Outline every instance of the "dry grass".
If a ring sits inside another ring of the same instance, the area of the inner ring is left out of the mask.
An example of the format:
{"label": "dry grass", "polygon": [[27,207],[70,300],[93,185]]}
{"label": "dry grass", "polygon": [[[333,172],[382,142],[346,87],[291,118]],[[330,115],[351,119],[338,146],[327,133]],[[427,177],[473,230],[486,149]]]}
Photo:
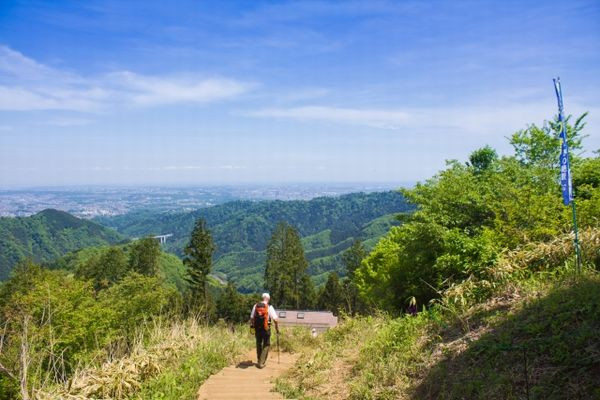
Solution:
{"label": "dry grass", "polygon": [[282,393],[288,398],[301,399],[347,399],[349,394],[348,380],[352,373],[352,369],[356,364],[361,346],[373,323],[373,319],[361,318],[356,318],[345,321],[337,327],[321,335],[309,346],[305,346],[299,349],[301,356],[293,368],[277,380],[277,390]]}
{"label": "dry grass", "polygon": [[[554,273],[561,267],[574,264],[574,235],[568,234],[547,242],[531,243],[521,248],[503,253],[495,264],[489,267],[477,276],[473,275],[459,283],[455,283],[445,290],[440,301],[443,306],[465,312],[472,306],[485,301],[494,296],[499,296],[509,288],[513,282],[522,281],[533,275],[547,273]],[[587,228],[580,232],[581,253],[584,265],[598,268],[600,264],[600,229],[594,228]]]}
{"label": "dry grass", "polygon": [[[544,323],[555,323],[555,310],[561,310],[566,327],[574,327],[568,321],[575,314],[548,295],[584,281],[570,278],[572,269],[562,267],[573,264],[573,236],[567,235],[550,242],[534,244],[503,254],[499,262],[480,277],[473,277],[448,289],[441,302],[428,311],[415,318],[393,319],[380,317],[347,321],[318,340],[312,349],[304,349],[296,367],[278,381],[278,390],[288,398],[303,399],[393,399],[436,398],[435,393],[446,398],[485,398],[476,394],[485,392],[490,376],[510,382],[494,382],[496,390],[494,398],[523,398],[520,392],[524,386],[521,345],[528,343],[530,385],[538,390],[548,384],[547,377],[570,366],[569,361],[562,364],[556,362],[557,357],[569,357],[569,352],[560,352],[555,345],[562,342],[556,334],[543,329],[536,333],[535,340],[528,336],[528,331],[538,329]],[[586,229],[581,232],[582,251],[586,265],[598,265],[600,254],[600,229]],[[452,393],[462,395],[453,397],[441,385],[435,386],[438,379],[451,376],[453,368],[460,368],[464,386],[452,387]],[[537,339],[552,344],[554,363],[535,345]],[[496,349],[507,331],[521,342]],[[582,311],[590,314],[597,305],[582,305]],[[586,388],[574,390],[564,389],[562,393],[585,393]],[[586,332],[573,331],[573,335],[587,339]],[[548,316],[538,319],[532,309]],[[590,377],[580,371],[582,383]],[[491,356],[478,357],[480,351]],[[571,307],[575,309],[581,305],[575,302]],[[490,364],[480,368],[478,362]],[[593,325],[594,321],[579,321]],[[513,394],[510,384],[517,388]],[[591,271],[584,276],[595,275]]]}
{"label": "dry grass", "polygon": [[[535,272],[547,270],[563,265],[569,260],[573,258],[574,252],[574,234],[569,234],[557,238],[549,242],[535,243],[527,245],[522,248],[505,253],[496,265],[490,269],[490,276],[494,278],[503,279],[521,273],[526,270]],[[579,237],[581,245],[581,250],[583,262],[589,264],[596,264],[600,258],[600,230],[595,228],[588,228],[581,231]]]}
{"label": "dry grass", "polygon": [[243,333],[233,333],[228,330],[205,326],[193,318],[164,325],[159,322],[147,327],[146,335],[140,334],[134,344],[130,353],[123,357],[107,359],[99,365],[93,365],[77,370],[67,384],[38,390],[34,394],[34,398],[42,400],[57,399],[124,399],[138,391],[146,381],[156,376],[190,354],[200,349],[209,348],[213,351],[226,355],[232,361],[247,348],[249,342]]}

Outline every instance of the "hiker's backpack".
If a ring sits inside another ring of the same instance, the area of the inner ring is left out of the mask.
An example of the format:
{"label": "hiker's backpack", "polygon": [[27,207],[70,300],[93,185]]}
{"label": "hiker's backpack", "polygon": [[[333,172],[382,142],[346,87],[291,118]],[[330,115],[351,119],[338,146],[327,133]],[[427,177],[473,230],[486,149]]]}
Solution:
{"label": "hiker's backpack", "polygon": [[269,330],[269,306],[264,303],[260,302],[255,305],[255,314],[254,316],[255,320],[254,325],[256,329],[260,327],[266,331]]}

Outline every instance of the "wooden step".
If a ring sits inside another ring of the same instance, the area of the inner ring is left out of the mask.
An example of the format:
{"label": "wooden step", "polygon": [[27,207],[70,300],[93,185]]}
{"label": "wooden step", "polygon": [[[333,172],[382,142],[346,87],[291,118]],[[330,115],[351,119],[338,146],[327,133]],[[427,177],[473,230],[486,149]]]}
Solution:
{"label": "wooden step", "polygon": [[[265,368],[259,369],[249,360],[237,365],[233,365],[225,368],[216,374],[208,378],[199,390],[198,395],[198,400],[251,400],[255,399],[265,400],[284,399],[279,393],[273,392],[273,382],[275,378],[293,366],[298,356],[287,353],[281,353],[280,358],[280,363],[270,358]],[[248,354],[249,359],[253,356],[254,352]]]}

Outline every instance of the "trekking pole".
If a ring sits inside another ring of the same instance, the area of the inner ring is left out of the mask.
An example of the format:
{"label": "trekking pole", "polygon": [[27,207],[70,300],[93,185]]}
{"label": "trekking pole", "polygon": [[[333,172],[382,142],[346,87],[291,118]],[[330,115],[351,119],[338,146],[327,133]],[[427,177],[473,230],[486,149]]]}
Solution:
{"label": "trekking pole", "polygon": [[279,330],[277,330],[276,333],[277,348],[278,360],[278,364],[280,364],[280,354],[279,337]]}

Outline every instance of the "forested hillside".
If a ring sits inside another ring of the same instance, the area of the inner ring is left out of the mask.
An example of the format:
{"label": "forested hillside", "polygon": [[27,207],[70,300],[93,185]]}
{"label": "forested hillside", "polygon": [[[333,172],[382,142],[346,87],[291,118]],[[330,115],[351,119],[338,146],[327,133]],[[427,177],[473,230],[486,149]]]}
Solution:
{"label": "forested hillside", "polygon": [[6,217],[0,218],[0,280],[6,279],[14,266],[17,262],[26,258],[30,258],[36,261],[49,261],[68,252],[86,247],[111,244],[116,243],[124,239],[118,233],[93,222],[77,218],[66,212],[51,209],[47,209],[29,217],[10,218]]}
{"label": "forested hillside", "polygon": [[266,245],[277,223],[284,221],[297,228],[300,233],[309,264],[309,272],[319,284],[325,281],[327,272],[334,270],[345,276],[340,254],[350,247],[354,239],[360,239],[370,249],[391,226],[398,225],[396,214],[414,210],[399,192],[369,193],[358,193],[335,197],[323,197],[305,201],[238,201],[186,213],[172,214],[133,213],[114,217],[100,217],[97,221],[116,230],[129,237],[171,233],[175,235],[166,242],[165,249],[181,256],[196,219],[203,218],[211,231],[216,245],[214,274],[235,281],[241,291],[251,292],[261,288],[266,257]]}
{"label": "forested hillside", "polygon": [[[131,258],[132,249],[137,242],[130,243],[111,246],[105,246],[89,247],[67,253],[65,255],[43,264],[47,268],[53,270],[62,270],[77,275],[81,275],[98,265],[102,266],[110,263],[109,255],[112,254],[114,259],[115,249],[119,255],[122,251],[122,262],[125,263]],[[162,278],[165,283],[174,287],[182,294],[187,289],[186,274],[185,268],[180,258],[172,254],[160,251],[157,256],[156,274]]]}
{"label": "forested hillside", "polygon": [[559,182],[560,125],[555,119],[540,126],[532,125],[509,136],[515,154],[501,157],[489,146],[475,150],[465,162],[450,161],[444,170],[412,189],[403,190],[405,197],[418,206],[418,210],[405,218],[403,224],[392,228],[363,260],[352,275],[360,296],[374,310],[359,318],[350,318],[306,348],[294,369],[277,384],[286,398],[303,399],[328,398],[371,399],[598,399],[600,368],[600,273],[600,156],[582,157],[584,116],[566,125],[569,144],[581,248],[581,269],[576,264],[571,207],[563,204]]}

